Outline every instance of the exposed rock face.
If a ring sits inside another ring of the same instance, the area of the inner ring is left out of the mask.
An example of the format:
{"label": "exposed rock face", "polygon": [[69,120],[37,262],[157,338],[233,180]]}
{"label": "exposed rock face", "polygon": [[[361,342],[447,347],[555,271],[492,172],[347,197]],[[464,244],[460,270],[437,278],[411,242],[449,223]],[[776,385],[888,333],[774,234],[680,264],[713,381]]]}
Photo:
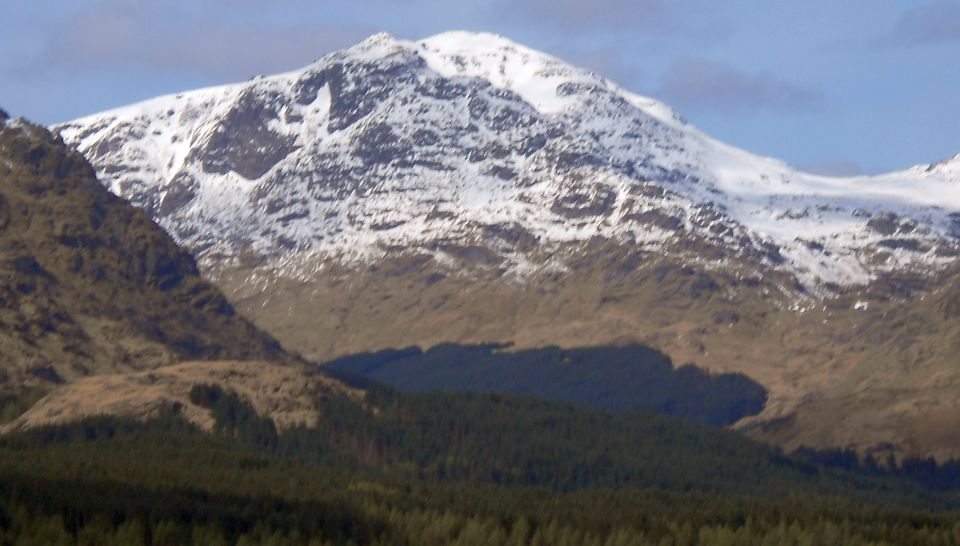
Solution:
{"label": "exposed rock face", "polygon": [[[956,336],[948,319],[958,307],[945,295],[932,315],[927,308],[939,286],[953,286],[960,233],[960,158],[882,176],[841,179],[809,175],[712,140],[657,101],[633,95],[603,78],[496,36],[452,32],[415,43],[380,35],[289,74],[163,98],[74,121],[56,128],[67,141],[88,156],[110,189],[150,213],[197,257],[206,276],[221,285],[236,306],[289,346],[317,359],[389,347],[444,342],[514,342],[526,348],[554,344],[566,347],[637,341],[658,347],[679,363],[691,361],[714,370],[744,372],[770,390],[768,408],[750,425],[752,433],[785,444],[839,445],[915,454],[960,455],[960,441],[919,436],[907,425],[937,412],[960,420],[960,408],[942,406],[960,395],[950,362]],[[909,326],[901,308],[923,316],[924,330]],[[825,426],[847,432],[831,436]]]}
{"label": "exposed rock face", "polygon": [[218,358],[295,360],[274,341],[239,316],[218,289],[200,278],[195,261],[144,213],[106,191],[85,159],[46,130],[19,120],[4,122],[0,128],[0,382],[10,387],[34,383],[56,384],[90,374],[131,369],[147,369],[186,359]]}
{"label": "exposed rock face", "polygon": [[[271,129],[270,125],[278,120],[280,115],[276,108],[271,108],[279,97],[257,97],[251,90],[240,96],[213,133],[208,137],[204,146],[193,151],[190,159],[199,163],[204,173],[223,174],[234,172],[247,179],[255,179],[264,175],[276,164],[294,150],[295,139],[291,136],[278,133]],[[186,199],[184,205],[190,200]]]}

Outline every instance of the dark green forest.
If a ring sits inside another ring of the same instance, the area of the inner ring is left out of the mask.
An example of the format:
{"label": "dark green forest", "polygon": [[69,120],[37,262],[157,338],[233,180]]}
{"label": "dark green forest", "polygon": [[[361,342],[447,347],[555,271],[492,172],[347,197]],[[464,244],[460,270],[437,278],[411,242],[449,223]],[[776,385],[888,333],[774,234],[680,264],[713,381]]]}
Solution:
{"label": "dark green forest", "polygon": [[0,392],[0,425],[13,420],[23,413],[46,393],[43,389],[35,388],[29,388],[17,393],[8,392],[4,393]]}
{"label": "dark green forest", "polygon": [[323,369],[348,380],[364,377],[390,385],[404,392],[448,391],[509,394],[563,402],[615,412],[648,410],[715,426],[725,426],[761,411],[766,401],[766,391],[761,385],[741,374],[710,374],[690,364],[675,368],[668,356],[649,347],[638,345],[561,349],[557,347],[511,351],[500,345],[467,345],[443,344],[424,351],[416,347],[347,356],[325,364]]}
{"label": "dark green forest", "polygon": [[0,440],[0,544],[366,544],[709,545],[858,544],[931,545],[960,543],[960,493],[933,490],[899,476],[868,476],[795,457],[750,442],[734,434],[647,412],[619,414],[497,395],[403,394],[382,387],[371,391],[366,408],[339,398],[322,402],[325,418],[319,429],[279,431],[239,397],[214,385],[196,385],[191,400],[210,408],[217,420],[213,431],[204,434],[172,412],[146,423],[107,417],[7,436]]}

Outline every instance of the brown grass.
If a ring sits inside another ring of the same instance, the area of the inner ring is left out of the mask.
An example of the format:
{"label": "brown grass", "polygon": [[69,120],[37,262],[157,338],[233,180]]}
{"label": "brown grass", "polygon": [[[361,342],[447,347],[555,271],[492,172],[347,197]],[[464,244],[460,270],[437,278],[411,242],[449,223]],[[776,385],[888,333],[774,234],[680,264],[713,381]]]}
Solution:
{"label": "brown grass", "polygon": [[106,415],[146,419],[174,408],[185,418],[205,430],[211,430],[214,424],[210,410],[193,404],[189,396],[191,389],[198,384],[213,384],[234,392],[252,405],[259,415],[271,417],[280,430],[296,426],[314,427],[322,417],[318,410],[318,401],[325,397],[344,394],[358,401],[363,400],[363,392],[348,387],[321,374],[311,373],[302,366],[253,361],[217,361],[213,362],[188,362],[147,371],[93,376],[59,387],[40,400],[23,415],[0,429],[0,433],[71,422],[87,417]]}

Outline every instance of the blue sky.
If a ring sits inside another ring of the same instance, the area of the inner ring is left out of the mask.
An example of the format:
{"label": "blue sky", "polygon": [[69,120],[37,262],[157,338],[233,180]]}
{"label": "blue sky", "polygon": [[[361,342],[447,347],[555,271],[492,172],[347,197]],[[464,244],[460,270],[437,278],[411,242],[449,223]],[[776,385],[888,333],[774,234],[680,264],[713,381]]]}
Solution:
{"label": "blue sky", "polygon": [[834,174],[874,173],[941,160],[960,152],[960,0],[807,0],[800,2],[749,0],[445,0],[263,0],[16,0],[4,3],[0,50],[0,107],[39,122],[52,123],[168,93],[298,68],[330,51],[350,45],[377,31],[387,31],[400,38],[417,39],[448,30],[491,31],[594,70],[634,91],[663,100],[695,124],[716,137],[752,151],[781,158],[798,167]]}

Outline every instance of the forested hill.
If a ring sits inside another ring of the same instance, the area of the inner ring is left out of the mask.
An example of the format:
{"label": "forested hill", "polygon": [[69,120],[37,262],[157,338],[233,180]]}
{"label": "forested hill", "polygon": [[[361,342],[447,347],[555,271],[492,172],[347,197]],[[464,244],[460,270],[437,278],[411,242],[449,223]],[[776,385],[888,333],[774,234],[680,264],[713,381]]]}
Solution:
{"label": "forested hill", "polygon": [[319,429],[279,432],[235,395],[211,385],[197,387],[191,397],[211,409],[217,420],[214,435],[203,434],[172,414],[146,424],[106,418],[12,436],[0,441],[0,544],[167,544],[518,545],[753,545],[816,544],[925,546],[958,544],[957,495],[927,491],[904,480],[860,477],[791,458],[732,434],[646,413],[617,415],[547,403],[485,395],[403,395],[374,390],[368,403],[378,408],[375,414],[345,400],[328,400],[323,409],[327,417]]}
{"label": "forested hill", "polygon": [[[897,499],[890,484],[882,484],[789,456],[726,430],[719,430],[648,412],[615,413],[503,395],[438,393],[406,394],[373,386],[361,405],[347,396],[318,399],[317,411],[324,416],[315,428],[297,427],[279,431],[271,419],[259,415],[244,397],[211,384],[195,386],[190,395],[191,402],[208,409],[215,420],[212,436],[199,433],[173,409],[146,423],[111,417],[88,419],[72,425],[42,427],[0,438],[0,447],[56,469],[63,455],[64,478],[87,447],[113,445],[110,468],[140,472],[140,459],[128,459],[127,451],[212,443],[231,451],[321,464],[340,472],[359,473],[380,479],[434,483],[484,483],[509,486],[537,486],[560,492],[611,487],[774,497],[791,493],[830,494],[858,497]],[[161,480],[179,484],[177,471]],[[103,476],[117,476],[112,469]],[[60,446],[68,449],[56,456]]]}

